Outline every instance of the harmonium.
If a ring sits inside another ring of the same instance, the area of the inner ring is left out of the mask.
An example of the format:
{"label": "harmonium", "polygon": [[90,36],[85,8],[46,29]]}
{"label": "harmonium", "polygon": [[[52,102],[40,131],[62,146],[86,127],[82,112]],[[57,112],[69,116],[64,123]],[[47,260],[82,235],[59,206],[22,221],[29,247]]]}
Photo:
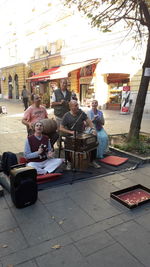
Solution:
{"label": "harmonium", "polygon": [[86,152],[90,150],[95,149],[98,145],[97,138],[98,137],[92,134],[79,134],[75,137],[76,136],[70,136],[66,137],[65,145],[65,149],[68,150],[70,150],[78,152]]}

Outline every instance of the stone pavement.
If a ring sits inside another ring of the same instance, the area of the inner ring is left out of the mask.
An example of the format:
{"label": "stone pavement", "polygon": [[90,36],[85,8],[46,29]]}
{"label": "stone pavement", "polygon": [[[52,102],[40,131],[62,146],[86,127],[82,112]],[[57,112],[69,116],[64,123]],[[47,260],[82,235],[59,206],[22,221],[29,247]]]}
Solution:
{"label": "stone pavement", "polygon": [[[150,205],[149,203],[129,211],[129,209],[110,198],[110,193],[117,190],[140,183],[150,188],[150,164],[145,164],[141,168],[95,179],[40,191],[38,195],[38,200],[35,205],[22,209],[16,209],[11,201],[10,196],[5,190],[5,196],[0,198],[0,267],[65,267],[146,267],[150,267]],[[23,106],[21,102],[10,103],[7,101],[4,103],[8,111],[8,115],[0,115],[0,153],[10,150],[17,153],[23,150],[22,148],[26,135],[26,131],[20,121],[23,113]],[[130,123],[131,115],[121,115],[115,111],[105,111],[106,124],[105,128],[108,133],[112,133],[127,132]],[[150,131],[149,117],[145,114],[142,126],[142,131]],[[49,110],[50,117],[53,111]]]}
{"label": "stone pavement", "polygon": [[[23,151],[24,143],[24,142],[26,138],[26,128],[21,122],[22,117],[24,112],[24,108],[22,102],[18,100],[18,101],[8,100],[2,101],[2,99],[0,99],[0,106],[4,105],[7,109],[7,114],[0,114],[0,154],[1,154],[5,151],[11,151],[15,153],[17,153]],[[121,115],[119,111],[105,110],[104,109],[105,123],[105,128],[109,135],[110,134],[122,133],[126,133],[129,131],[130,123],[132,116],[132,114],[125,115]],[[145,114],[142,121],[141,130],[145,132],[150,132],[150,114]],[[53,109],[48,109],[49,117],[54,117],[53,113]]]}

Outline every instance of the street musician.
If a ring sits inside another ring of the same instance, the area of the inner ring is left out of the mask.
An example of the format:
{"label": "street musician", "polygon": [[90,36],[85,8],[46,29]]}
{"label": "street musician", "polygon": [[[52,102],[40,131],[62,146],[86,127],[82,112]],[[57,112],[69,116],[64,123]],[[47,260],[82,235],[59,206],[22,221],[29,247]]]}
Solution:
{"label": "street musician", "polygon": [[[90,128],[90,133],[96,135],[96,132],[94,126],[92,122],[87,116],[85,112],[80,109],[79,110],[78,102],[75,100],[71,100],[69,104],[70,111],[66,113],[63,117],[60,127],[60,131],[66,135],[66,134],[68,135],[77,137],[78,134],[80,134],[84,133],[85,128],[85,124],[89,126]],[[95,149],[91,151],[90,160],[90,166],[94,167],[95,168],[100,168],[100,165],[95,161],[96,157],[96,149]]]}

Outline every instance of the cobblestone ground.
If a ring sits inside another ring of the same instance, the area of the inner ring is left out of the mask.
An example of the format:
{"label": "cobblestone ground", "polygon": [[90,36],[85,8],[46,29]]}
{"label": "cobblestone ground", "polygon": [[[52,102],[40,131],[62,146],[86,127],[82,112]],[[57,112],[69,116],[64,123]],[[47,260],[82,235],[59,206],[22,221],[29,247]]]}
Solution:
{"label": "cobblestone ground", "polygon": [[[107,176],[101,176],[75,183],[71,183],[63,186],[49,188],[38,192],[38,199],[35,205],[30,206],[23,209],[16,209],[11,200],[10,194],[4,190],[4,195],[0,199],[0,267],[51,267],[49,266],[65,267],[150,267],[150,202],[134,209],[130,210],[115,200],[110,197],[110,193],[139,184],[150,188],[150,164],[143,164],[136,169],[112,174]],[[20,122],[23,115],[23,104],[19,102],[0,101],[0,105],[5,105],[8,113],[0,116],[0,153],[10,150],[17,153],[23,150],[24,143],[26,136],[26,131],[25,126]],[[104,111],[106,122],[105,128],[109,134],[128,132],[132,115],[120,115],[118,111]],[[142,125],[142,131],[150,132],[150,120],[149,115],[144,115]],[[53,116],[53,111],[48,109],[49,117]]]}
{"label": "cobblestone ground", "polygon": [[[15,101],[11,102],[11,100],[7,100],[3,101],[1,99],[0,104],[2,106],[6,106],[7,112],[7,114],[1,114],[0,117],[0,153],[3,153],[5,151],[10,151],[15,153],[22,152],[24,146],[24,142],[26,138],[26,128],[21,122],[22,116],[23,118],[24,109],[23,104],[19,101]],[[105,122],[105,128],[108,134],[125,133],[127,133],[129,130],[132,114],[124,115],[120,114],[120,111],[104,110]],[[143,117],[142,125],[141,130],[145,132],[150,132],[150,114],[145,114]],[[49,117],[49,118],[54,117],[53,113],[53,109],[48,109]],[[88,109],[84,109],[85,111]]]}

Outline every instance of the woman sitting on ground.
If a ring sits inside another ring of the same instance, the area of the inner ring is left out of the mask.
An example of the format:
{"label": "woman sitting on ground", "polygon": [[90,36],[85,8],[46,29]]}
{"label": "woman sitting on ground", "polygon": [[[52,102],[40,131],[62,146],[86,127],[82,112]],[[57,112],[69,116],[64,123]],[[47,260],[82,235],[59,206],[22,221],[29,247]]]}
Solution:
{"label": "woman sitting on ground", "polygon": [[35,168],[36,169],[38,174],[44,174],[53,172],[62,164],[64,160],[59,158],[54,158],[54,152],[52,152],[52,150],[49,138],[45,135],[42,134],[43,130],[43,126],[42,122],[39,121],[34,124],[34,134],[28,137],[26,140],[25,144],[24,155],[28,162],[27,165]]}
{"label": "woman sitting on ground", "polygon": [[93,123],[95,127],[97,133],[97,137],[99,144],[97,148],[97,158],[103,158],[104,156],[104,155],[108,149],[108,136],[106,132],[103,127],[104,123],[104,117],[102,111],[97,108],[98,106],[98,102],[97,100],[93,100],[92,103],[92,109],[88,112],[88,116],[89,118]]}

